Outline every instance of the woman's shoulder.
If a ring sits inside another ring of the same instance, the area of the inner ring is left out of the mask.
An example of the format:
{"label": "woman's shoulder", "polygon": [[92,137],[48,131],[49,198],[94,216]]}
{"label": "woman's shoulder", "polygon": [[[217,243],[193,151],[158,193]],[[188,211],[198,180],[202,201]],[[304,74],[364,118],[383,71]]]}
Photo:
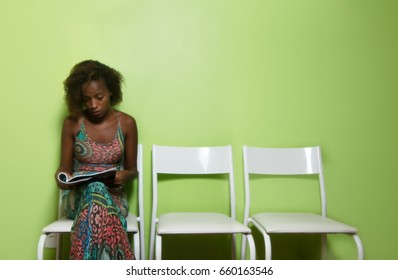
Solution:
{"label": "woman's shoulder", "polygon": [[71,115],[64,117],[63,125],[64,129],[71,131],[74,134],[80,127],[83,117],[82,115],[75,116]]}
{"label": "woman's shoulder", "polygon": [[137,126],[136,121],[134,117],[126,113],[121,111],[117,111],[121,127],[125,135],[129,134],[130,133],[137,133]]}
{"label": "woman's shoulder", "polygon": [[116,111],[118,112],[119,120],[120,120],[122,124],[127,125],[136,125],[136,121],[134,117],[126,113],[121,111]]}
{"label": "woman's shoulder", "polygon": [[69,115],[64,118],[64,124],[73,125],[81,123],[82,119],[83,119],[83,115],[81,114],[79,115]]}

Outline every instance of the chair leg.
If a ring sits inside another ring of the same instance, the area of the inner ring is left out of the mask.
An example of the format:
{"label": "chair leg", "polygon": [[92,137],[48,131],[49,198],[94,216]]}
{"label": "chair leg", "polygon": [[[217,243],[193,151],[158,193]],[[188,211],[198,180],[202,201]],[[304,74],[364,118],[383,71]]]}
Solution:
{"label": "chair leg", "polygon": [[263,234],[265,245],[265,258],[266,260],[270,260],[272,259],[272,255],[271,240],[269,235],[264,231]]}
{"label": "chair leg", "polygon": [[161,260],[162,258],[162,239],[161,235],[156,235],[156,260]]}
{"label": "chair leg", "polygon": [[155,230],[156,224],[154,221],[151,226],[150,239],[150,247],[149,258],[150,260],[154,260],[155,248]]}
{"label": "chair leg", "polygon": [[46,234],[42,234],[40,237],[38,245],[37,254],[37,259],[39,260],[43,260],[44,250],[46,240],[47,236]]}
{"label": "chair leg", "polygon": [[135,257],[137,260],[141,260],[141,255],[140,251],[141,253],[140,244],[140,236],[139,232],[137,232],[133,234],[134,242],[134,251]]}
{"label": "chair leg", "polygon": [[264,239],[265,249],[265,259],[267,260],[271,260],[272,258],[272,252],[271,241],[270,237],[266,231],[254,220],[252,220],[252,224],[262,233]]}
{"label": "chair leg", "polygon": [[358,255],[358,259],[360,260],[364,260],[364,251],[362,243],[358,235],[356,234],[354,235],[353,236],[353,237],[357,246]]}
{"label": "chair leg", "polygon": [[62,246],[61,245],[62,239],[62,235],[61,233],[57,233],[56,236],[56,259],[59,260],[61,259],[61,250]]}
{"label": "chair leg", "polygon": [[246,242],[247,238],[246,235],[242,235],[242,239],[241,252],[241,260],[245,260],[246,256]]}
{"label": "chair leg", "polygon": [[[250,234],[247,235],[248,246],[249,244],[250,256],[250,260],[256,260],[256,252],[254,240],[252,235]],[[247,236],[243,237],[246,238],[246,237]]]}
{"label": "chair leg", "polygon": [[140,228],[139,232],[140,244],[140,260],[144,260],[146,259],[145,244],[145,238],[144,229],[144,225],[142,220],[140,220]]}
{"label": "chair leg", "polygon": [[252,260],[256,260],[256,254],[255,243],[252,235],[250,234],[246,235],[242,235],[242,241],[241,256],[241,260],[245,260],[246,258],[246,245],[250,246],[249,247],[249,255],[250,253],[249,259]]}

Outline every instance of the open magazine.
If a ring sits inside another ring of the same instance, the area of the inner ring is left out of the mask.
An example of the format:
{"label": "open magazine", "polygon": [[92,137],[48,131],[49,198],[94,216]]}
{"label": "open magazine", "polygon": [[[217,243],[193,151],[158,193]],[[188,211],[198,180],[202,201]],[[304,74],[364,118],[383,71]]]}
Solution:
{"label": "open magazine", "polygon": [[112,182],[114,181],[117,169],[116,168],[112,168],[112,169],[105,170],[100,172],[96,172],[85,174],[80,174],[69,178],[66,173],[62,172],[58,173],[57,179],[61,182],[68,185],[73,185],[89,181],[95,179],[105,182]]}

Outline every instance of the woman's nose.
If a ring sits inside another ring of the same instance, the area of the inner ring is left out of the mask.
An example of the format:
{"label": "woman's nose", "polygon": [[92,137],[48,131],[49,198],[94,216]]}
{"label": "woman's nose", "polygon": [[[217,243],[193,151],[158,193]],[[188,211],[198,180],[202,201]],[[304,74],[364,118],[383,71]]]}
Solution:
{"label": "woman's nose", "polygon": [[89,105],[91,109],[95,109],[97,106],[97,102],[95,100],[91,100],[89,103]]}

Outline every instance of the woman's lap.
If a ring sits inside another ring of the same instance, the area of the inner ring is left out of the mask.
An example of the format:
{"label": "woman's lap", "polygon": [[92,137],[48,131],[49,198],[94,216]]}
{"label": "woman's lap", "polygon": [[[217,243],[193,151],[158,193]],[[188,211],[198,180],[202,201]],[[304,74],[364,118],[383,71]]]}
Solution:
{"label": "woman's lap", "polygon": [[70,256],[73,259],[130,259],[134,258],[130,246],[126,230],[126,222],[125,218],[128,213],[128,205],[122,188],[109,190],[102,182],[92,182],[84,186],[80,187],[76,190],[70,190],[63,193],[62,200],[62,205],[66,215],[69,218],[74,219],[74,223],[72,229],[72,244]]}

